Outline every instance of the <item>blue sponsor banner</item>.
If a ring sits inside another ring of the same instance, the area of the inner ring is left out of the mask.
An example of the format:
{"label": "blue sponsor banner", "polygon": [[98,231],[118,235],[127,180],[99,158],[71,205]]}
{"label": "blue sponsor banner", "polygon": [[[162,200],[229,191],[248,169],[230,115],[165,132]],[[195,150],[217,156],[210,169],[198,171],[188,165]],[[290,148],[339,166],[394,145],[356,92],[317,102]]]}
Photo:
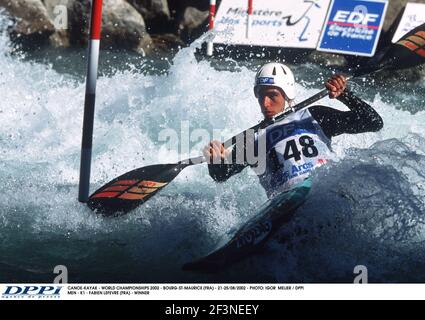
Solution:
{"label": "blue sponsor banner", "polygon": [[375,52],[384,20],[388,1],[384,0],[333,0],[325,23],[317,49],[321,51],[350,54],[364,56],[373,56]]}

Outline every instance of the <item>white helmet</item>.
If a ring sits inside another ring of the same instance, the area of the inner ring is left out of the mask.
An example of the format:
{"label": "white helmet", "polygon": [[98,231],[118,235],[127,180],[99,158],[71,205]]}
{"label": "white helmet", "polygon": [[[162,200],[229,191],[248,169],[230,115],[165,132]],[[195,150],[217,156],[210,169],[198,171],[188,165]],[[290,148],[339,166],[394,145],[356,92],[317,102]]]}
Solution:
{"label": "white helmet", "polygon": [[295,87],[295,79],[293,74],[291,70],[286,65],[279,63],[267,63],[259,69],[256,75],[255,80],[254,93],[257,98],[258,96],[258,90],[260,86],[273,86],[281,89],[289,100],[293,100],[296,96]]}

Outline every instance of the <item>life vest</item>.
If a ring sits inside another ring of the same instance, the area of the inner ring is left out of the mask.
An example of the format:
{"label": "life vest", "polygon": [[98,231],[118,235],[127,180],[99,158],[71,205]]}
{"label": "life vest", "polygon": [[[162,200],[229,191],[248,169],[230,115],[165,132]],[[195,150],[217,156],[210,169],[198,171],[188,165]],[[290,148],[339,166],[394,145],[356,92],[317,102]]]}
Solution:
{"label": "life vest", "polygon": [[[264,148],[266,153],[265,159],[261,160],[261,155],[257,155],[260,161],[265,161],[265,166],[262,170],[257,172],[261,184],[266,191],[268,197],[272,198],[277,194],[287,191],[294,185],[302,181],[308,177],[314,169],[324,164],[332,158],[334,158],[331,147],[331,141],[324,133],[321,127],[313,117],[307,107],[289,115],[258,133],[256,137],[256,150],[261,150],[258,145],[260,143],[266,143],[266,148]],[[261,164],[257,169],[261,168]]]}

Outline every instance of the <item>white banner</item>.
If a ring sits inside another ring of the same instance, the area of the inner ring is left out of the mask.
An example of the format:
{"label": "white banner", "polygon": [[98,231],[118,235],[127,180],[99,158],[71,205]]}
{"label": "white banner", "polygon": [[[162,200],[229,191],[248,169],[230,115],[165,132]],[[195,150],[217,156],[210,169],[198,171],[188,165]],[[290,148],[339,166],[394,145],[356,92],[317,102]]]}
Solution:
{"label": "white banner", "polygon": [[[253,14],[249,20],[247,12],[248,0],[223,0],[219,8],[215,21],[215,30],[217,34],[214,39],[214,43],[219,43],[237,45],[248,45],[297,48],[316,48],[330,2],[330,0],[292,0],[288,1],[276,0],[268,0],[266,1],[254,0],[253,5]],[[249,32],[247,32],[248,21],[250,24]]]}
{"label": "white banner", "polygon": [[[395,299],[406,300],[424,300],[424,284],[296,284],[190,284],[178,283],[176,284],[0,284],[0,301],[5,300],[123,300],[221,300],[296,300],[300,299],[343,300],[359,299],[364,300],[391,300]],[[254,313],[256,308],[252,306],[245,306],[244,311]]]}
{"label": "white banner", "polygon": [[400,38],[413,29],[421,24],[425,23],[425,4],[417,3],[408,3],[404,12],[403,16],[395,33],[392,40],[393,43],[397,42]]}

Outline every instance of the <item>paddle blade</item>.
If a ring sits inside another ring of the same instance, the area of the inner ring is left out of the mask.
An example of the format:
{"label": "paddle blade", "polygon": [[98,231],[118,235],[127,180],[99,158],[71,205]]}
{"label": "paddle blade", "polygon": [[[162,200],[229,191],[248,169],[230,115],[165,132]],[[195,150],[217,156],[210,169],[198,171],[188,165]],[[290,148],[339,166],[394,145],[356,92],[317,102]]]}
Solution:
{"label": "paddle blade", "polygon": [[360,67],[351,74],[355,77],[362,76],[376,72],[385,69],[396,70],[414,67],[425,62],[425,24],[422,24],[403,36],[399,41],[383,49],[379,52],[376,55],[369,63]]}
{"label": "paddle blade", "polygon": [[405,35],[394,45],[390,49],[383,58],[383,63],[387,64],[389,69],[401,69],[408,68],[416,66],[425,62],[425,24],[422,24],[411,31]]}
{"label": "paddle blade", "polygon": [[128,212],[145,202],[153,196],[172,181],[188,164],[182,164],[164,164],[148,166],[136,169],[118,177],[103,186],[91,195],[87,203],[89,208],[99,213],[109,216],[115,216],[124,214]]}

